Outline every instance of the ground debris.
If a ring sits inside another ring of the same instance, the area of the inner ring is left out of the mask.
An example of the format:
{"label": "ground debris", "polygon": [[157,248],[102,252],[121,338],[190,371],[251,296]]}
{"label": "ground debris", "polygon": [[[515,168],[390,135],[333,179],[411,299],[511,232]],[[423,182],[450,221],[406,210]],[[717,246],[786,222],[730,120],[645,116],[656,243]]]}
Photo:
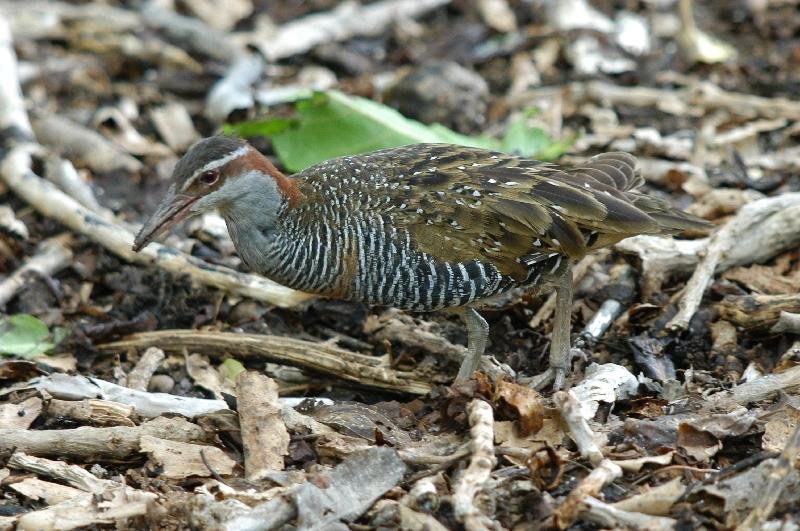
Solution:
{"label": "ground debris", "polygon": [[[532,2],[423,0],[257,2],[252,0],[26,1],[0,1],[0,353],[0,396],[0,529],[595,529],[793,529],[800,525],[798,461],[800,434],[800,100],[800,21],[795,0],[738,2],[569,0]],[[644,234],[591,254],[574,267],[572,388],[552,394],[546,369],[556,298],[516,292],[488,302],[481,312],[491,324],[486,357],[473,377],[452,382],[465,351],[466,330],[456,316],[438,312],[421,315],[301,294],[251,274],[236,253],[222,215],[208,213],[137,255],[130,250],[139,223],[171,184],[169,177],[178,158],[200,138],[236,129],[283,171],[291,168],[289,153],[329,158],[328,146],[350,143],[350,152],[417,126],[434,137],[486,142],[548,161],[579,162],[606,150],[636,154],[645,193],[710,220],[714,227],[665,239]],[[349,128],[367,122],[366,140]],[[358,101],[357,121],[343,115]],[[316,115],[318,131],[303,128]]]}

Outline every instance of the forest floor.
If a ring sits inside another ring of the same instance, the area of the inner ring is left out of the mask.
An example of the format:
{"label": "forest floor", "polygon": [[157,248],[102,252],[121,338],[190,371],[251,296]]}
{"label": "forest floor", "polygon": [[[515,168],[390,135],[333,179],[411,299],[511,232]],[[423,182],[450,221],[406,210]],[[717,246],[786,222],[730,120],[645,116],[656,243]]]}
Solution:
{"label": "forest floor", "polygon": [[[213,0],[0,1],[0,396],[0,529],[144,528],[157,529],[401,529],[677,528],[797,529],[800,522],[800,365],[800,99],[800,4],[795,0],[706,2],[674,1],[380,0],[376,2]],[[577,265],[571,331],[577,354],[566,391],[554,392],[545,377],[554,300],[551,294],[513,293],[483,311],[491,327],[486,372],[452,385],[466,342],[466,328],[455,314],[408,315],[390,309],[306,296],[252,275],[240,261],[219,215],[203,215],[136,255],[132,237],[166,191],[174,163],[196,140],[222,131],[238,132],[288,174],[333,156],[428,140],[484,145],[534,158],[576,163],[602,151],[626,151],[638,156],[647,192],[713,222],[715,229],[671,238],[634,237],[589,256]]]}

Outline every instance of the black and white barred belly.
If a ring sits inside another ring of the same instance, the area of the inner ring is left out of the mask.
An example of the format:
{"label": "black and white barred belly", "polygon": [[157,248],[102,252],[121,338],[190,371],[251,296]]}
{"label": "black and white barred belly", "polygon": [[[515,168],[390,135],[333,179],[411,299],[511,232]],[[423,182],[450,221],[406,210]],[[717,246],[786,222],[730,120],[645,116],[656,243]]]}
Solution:
{"label": "black and white barred belly", "polygon": [[[442,261],[415,249],[408,232],[396,229],[381,216],[352,216],[344,226],[324,221],[316,222],[312,230],[293,231],[286,227],[267,242],[250,247],[237,244],[237,249],[249,267],[280,283],[298,290],[421,312],[433,311],[448,307],[461,306],[502,293],[518,286],[534,287],[544,276],[557,271],[563,257],[557,254],[528,256],[529,275],[520,282],[502,273],[491,263],[475,260],[460,262]],[[241,239],[234,237],[234,242],[253,242],[254,238]]]}

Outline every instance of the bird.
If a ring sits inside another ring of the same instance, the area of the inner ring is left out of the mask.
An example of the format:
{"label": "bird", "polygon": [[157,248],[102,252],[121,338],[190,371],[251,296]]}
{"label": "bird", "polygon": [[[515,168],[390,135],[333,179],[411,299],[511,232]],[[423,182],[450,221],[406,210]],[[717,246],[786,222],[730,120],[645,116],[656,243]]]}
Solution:
{"label": "bird", "polygon": [[556,289],[556,301],[549,357],[554,389],[562,388],[570,369],[570,317],[572,301],[572,265],[588,253],[637,234],[671,235],[687,229],[705,229],[709,222],[675,208],[663,200],[635,190],[644,182],[633,155],[622,152],[601,153],[573,167],[538,161],[487,149],[447,144],[415,144],[326,160],[291,176],[285,175],[264,155],[244,140],[226,134],[201,139],[177,162],[167,192],[135,238],[133,248],[136,252],[186,218],[216,209],[224,219],[235,249],[246,267],[285,286],[323,296],[397,308],[412,312],[454,311],[461,314],[467,329],[467,350],[456,379],[468,379],[478,369],[487,344],[489,326],[477,308],[515,288],[530,290]]}

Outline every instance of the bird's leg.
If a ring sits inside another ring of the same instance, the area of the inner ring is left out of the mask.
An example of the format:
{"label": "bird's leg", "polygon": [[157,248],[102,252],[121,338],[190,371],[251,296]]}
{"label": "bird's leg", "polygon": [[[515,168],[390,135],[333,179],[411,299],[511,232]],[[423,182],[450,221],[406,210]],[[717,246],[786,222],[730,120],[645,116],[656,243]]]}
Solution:
{"label": "bird's leg", "polygon": [[571,267],[567,266],[562,272],[555,287],[556,291],[556,300],[550,349],[550,367],[554,375],[553,389],[558,390],[562,388],[566,377],[569,372],[571,358],[570,354],[571,310],[573,299],[573,277]]}
{"label": "bird's leg", "polygon": [[466,325],[468,333],[468,337],[467,354],[460,368],[457,376],[457,380],[464,380],[469,379],[478,368],[487,343],[489,329],[489,325],[485,320],[474,308],[468,307],[462,313],[462,317]]}

